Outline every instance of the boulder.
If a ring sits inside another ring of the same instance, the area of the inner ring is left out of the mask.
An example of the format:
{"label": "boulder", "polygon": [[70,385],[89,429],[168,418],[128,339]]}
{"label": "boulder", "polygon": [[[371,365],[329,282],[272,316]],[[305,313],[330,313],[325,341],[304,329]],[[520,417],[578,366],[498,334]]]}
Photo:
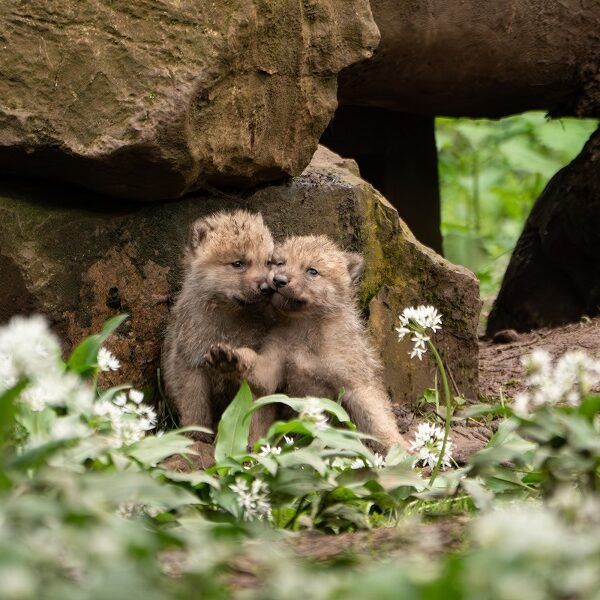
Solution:
{"label": "boulder", "polygon": [[552,178],[536,202],[513,252],[498,295],[488,318],[487,332],[490,336],[501,330],[511,328],[522,331],[577,321],[584,316],[600,315],[600,129],[598,129],[575,159]]}
{"label": "boulder", "polygon": [[[367,0],[220,0],[216,3],[199,0],[166,0],[159,2],[114,2],[106,0],[0,0],[2,49],[0,61],[0,172],[70,181],[99,192],[130,199],[152,200],[177,197],[206,185],[253,185],[299,174],[306,167],[335,108],[338,71],[354,62],[370,56],[379,39]],[[79,202],[87,204],[87,196],[80,193]]]}
{"label": "boulder", "polygon": [[373,14],[381,32],[381,43],[373,59],[345,69],[340,79],[340,99],[345,104],[382,107],[417,114],[478,117],[497,117],[535,109],[547,110],[556,114],[597,117],[600,113],[600,7],[598,0],[519,0],[488,2],[473,0],[450,2],[446,0],[371,0]]}
{"label": "boulder", "polygon": [[477,394],[477,327],[480,305],[477,280],[468,270],[452,265],[417,241],[392,207],[375,189],[360,178],[354,162],[345,160],[321,147],[303,174],[283,184],[267,186],[252,193],[231,195],[222,193],[195,195],[167,203],[109,205],[105,197],[86,194],[76,190],[6,180],[0,184],[0,277],[11,294],[0,296],[0,317],[6,319],[10,314],[35,310],[49,316],[54,326],[71,347],[89,333],[98,330],[108,317],[125,311],[132,316],[107,345],[123,363],[122,371],[105,375],[105,383],[131,382],[151,388],[155,386],[162,338],[169,314],[169,306],[181,283],[180,259],[188,226],[194,219],[217,210],[244,207],[261,212],[276,236],[316,233],[327,234],[347,248],[364,253],[367,268],[360,287],[360,298],[385,365],[385,381],[396,403],[411,402],[426,388],[434,384],[434,367],[429,356],[421,362],[409,359],[410,341],[398,342],[395,330],[399,314],[405,306],[422,303],[434,304],[444,316],[444,329],[435,337],[457,389],[472,398]]}

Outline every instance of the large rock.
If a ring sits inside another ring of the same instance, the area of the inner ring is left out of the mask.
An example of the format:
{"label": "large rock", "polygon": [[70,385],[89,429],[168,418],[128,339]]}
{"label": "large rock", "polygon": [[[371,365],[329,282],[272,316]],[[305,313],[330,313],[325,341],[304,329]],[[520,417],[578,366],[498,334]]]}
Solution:
{"label": "large rock", "polygon": [[381,31],[381,43],[373,59],[346,69],[340,80],[340,98],[346,104],[376,106],[408,112],[432,115],[480,116],[495,117],[535,109],[545,109],[555,113],[598,117],[600,108],[600,3],[596,0],[505,0],[486,2],[479,0],[450,1],[446,0],[371,0],[374,17]]}
{"label": "large rock", "polygon": [[575,321],[586,315],[593,316],[600,314],[600,128],[592,136],[576,159],[553,177],[535,204],[515,248],[503,280],[501,288],[488,319],[487,332],[490,336],[502,329],[511,328],[523,331]]}
{"label": "large rock", "polygon": [[166,0],[159,2],[114,2],[110,0],[0,0],[2,50],[0,57],[0,172],[41,176],[74,182],[98,191],[131,199],[174,198],[207,184],[254,184],[300,174],[310,159],[336,105],[337,73],[344,67],[369,55],[378,42],[378,31],[372,19],[368,0]]}
{"label": "large rock", "polygon": [[0,318],[17,312],[36,310],[50,316],[55,326],[71,345],[90,332],[98,330],[108,316],[127,311],[132,317],[108,345],[124,363],[124,371],[111,375],[110,382],[130,381],[151,386],[156,380],[161,341],[167,320],[169,304],[180,284],[180,256],[189,222],[216,209],[231,209],[242,206],[261,212],[276,235],[326,233],[346,247],[363,252],[367,266],[360,290],[361,304],[370,311],[369,321],[385,363],[387,384],[396,402],[411,401],[434,382],[434,368],[428,356],[423,362],[409,360],[410,341],[398,342],[394,327],[403,306],[427,302],[436,305],[444,316],[444,330],[436,338],[458,389],[470,397],[477,391],[477,346],[476,331],[480,305],[477,279],[464,268],[454,266],[417,242],[389,203],[357,174],[356,166],[321,147],[307,170],[286,184],[265,187],[247,197],[222,195],[193,196],[171,203],[134,204],[108,210],[104,197],[86,197],[87,209],[81,208],[81,194],[72,190],[48,189],[40,185],[5,181],[0,188],[0,276],[10,293],[0,295]]}

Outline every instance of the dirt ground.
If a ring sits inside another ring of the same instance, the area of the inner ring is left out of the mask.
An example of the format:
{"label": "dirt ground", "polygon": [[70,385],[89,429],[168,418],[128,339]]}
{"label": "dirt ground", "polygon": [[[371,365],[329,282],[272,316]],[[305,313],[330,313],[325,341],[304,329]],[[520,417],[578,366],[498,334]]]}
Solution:
{"label": "dirt ground", "polygon": [[537,348],[542,348],[548,351],[553,357],[557,358],[569,350],[582,350],[595,357],[600,357],[600,317],[549,329],[536,330],[529,333],[519,334],[516,340],[506,343],[495,343],[491,341],[480,341],[480,356],[479,360],[480,378],[480,397],[485,398],[498,398],[501,392],[506,397],[511,397],[523,390],[521,358]]}
{"label": "dirt ground", "polygon": [[[600,317],[551,329],[543,329],[521,334],[510,332],[500,336],[503,342],[488,340],[480,340],[480,392],[479,399],[470,399],[474,402],[494,401],[503,393],[504,399],[511,399],[517,393],[524,390],[521,359],[537,348],[543,348],[556,358],[570,350],[582,350],[596,357],[600,357]],[[484,447],[493,432],[491,426],[479,425],[475,423],[458,421],[453,425],[451,438],[454,446],[453,453],[455,461],[460,465],[464,464],[473,453]],[[431,415],[415,413],[412,407],[397,406],[394,408],[400,432],[409,440],[413,438],[415,430],[422,421]],[[438,424],[442,425],[441,417]]]}

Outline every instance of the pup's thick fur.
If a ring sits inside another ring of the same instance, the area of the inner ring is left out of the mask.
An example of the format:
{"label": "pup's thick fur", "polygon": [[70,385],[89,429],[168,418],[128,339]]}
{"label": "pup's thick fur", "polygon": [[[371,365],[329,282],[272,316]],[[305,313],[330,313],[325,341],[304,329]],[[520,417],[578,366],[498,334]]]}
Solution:
{"label": "pup's thick fur", "polygon": [[336,398],[340,391],[344,391],[342,402],[360,431],[374,436],[385,450],[395,443],[406,445],[396,426],[389,399],[381,382],[382,367],[372,347],[358,311],[355,295],[356,283],[362,273],[363,261],[361,255],[341,251],[329,238],[321,236],[291,237],[275,249],[268,281],[275,291],[270,301],[279,314],[278,324],[266,338],[260,353],[251,348],[220,344],[213,347],[208,355],[209,362],[223,370],[235,370],[239,377],[247,379],[255,393],[262,395],[281,391],[293,396],[310,396]]}
{"label": "pup's thick fur", "polygon": [[[173,308],[163,351],[163,373],[167,395],[176,408],[183,426],[199,425],[215,431],[222,412],[235,395],[238,384],[206,365],[203,358],[212,345],[220,342],[259,348],[269,328],[267,323],[268,299],[264,294],[273,246],[272,237],[261,216],[244,211],[230,213],[218,213],[195,222],[191,227],[186,252],[186,268],[183,288]],[[211,442],[212,437],[194,436]]]}

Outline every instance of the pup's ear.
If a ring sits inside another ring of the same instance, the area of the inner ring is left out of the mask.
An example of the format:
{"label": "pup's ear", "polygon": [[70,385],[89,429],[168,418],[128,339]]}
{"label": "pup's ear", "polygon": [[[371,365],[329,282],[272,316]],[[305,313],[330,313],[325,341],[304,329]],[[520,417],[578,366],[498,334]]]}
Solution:
{"label": "pup's ear", "polygon": [[345,252],[344,254],[349,273],[353,284],[357,284],[363,272],[364,268],[364,259],[360,254],[352,252]]}
{"label": "pup's ear", "polygon": [[207,219],[198,219],[191,225],[188,232],[187,245],[188,250],[192,251],[202,244],[207,235],[210,230],[210,228],[206,220]]}

